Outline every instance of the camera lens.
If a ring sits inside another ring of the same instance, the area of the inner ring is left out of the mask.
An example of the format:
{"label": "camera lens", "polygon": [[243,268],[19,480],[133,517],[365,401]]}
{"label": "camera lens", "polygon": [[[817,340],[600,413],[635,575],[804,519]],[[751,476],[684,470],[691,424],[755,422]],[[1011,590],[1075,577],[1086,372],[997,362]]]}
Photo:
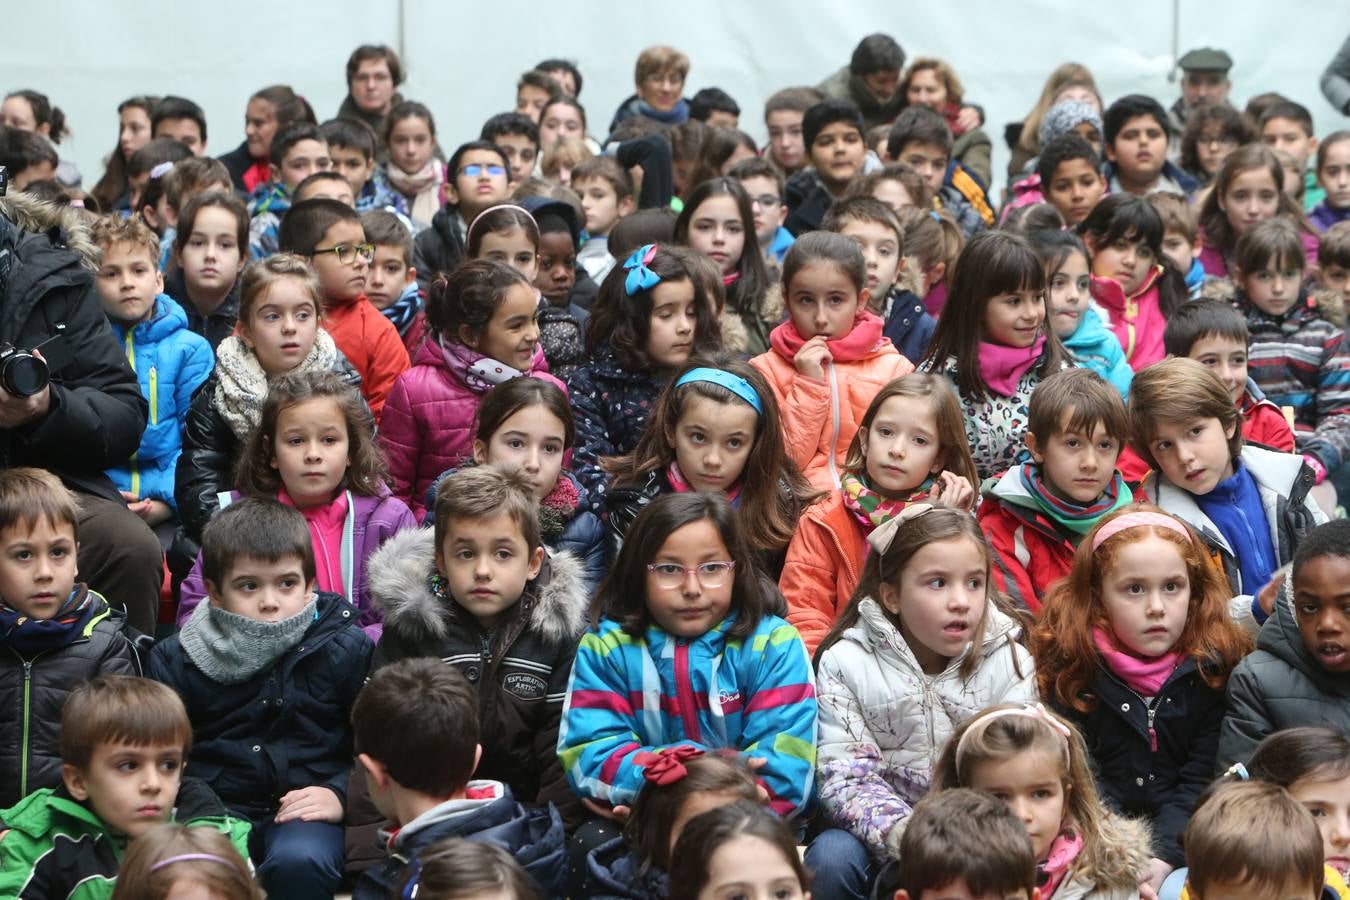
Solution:
{"label": "camera lens", "polygon": [[16,396],[27,397],[38,394],[47,386],[49,379],[48,367],[43,361],[29,354],[20,352],[15,354],[0,364],[0,381],[8,392]]}

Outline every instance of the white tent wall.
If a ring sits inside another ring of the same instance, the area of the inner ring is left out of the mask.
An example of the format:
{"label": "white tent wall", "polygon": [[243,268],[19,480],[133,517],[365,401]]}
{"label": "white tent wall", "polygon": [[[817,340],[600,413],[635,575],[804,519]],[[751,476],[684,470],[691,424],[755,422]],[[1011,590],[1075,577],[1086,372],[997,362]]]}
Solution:
{"label": "white tent wall", "polygon": [[38,88],[64,110],[73,132],[59,150],[78,164],[90,187],[101,172],[103,156],[117,143],[116,105],[130,95],[175,93],[198,101],[207,112],[212,153],[226,153],[242,140],[243,111],[250,93],[270,83],[288,83],[310,100],[321,119],[334,115],[345,93],[344,60],[358,43],[385,43],[402,49],[408,79],[401,92],[431,106],[444,148],[475,137],[487,116],[512,108],[517,75],[543,58],[557,55],[578,61],[585,80],[582,97],[594,135],[602,136],[616,105],[632,92],[633,64],[641,48],[667,42],[687,52],[693,61],[686,94],[711,84],[727,90],[742,105],[741,127],[763,142],[762,101],[777,87],[816,83],[845,63],[859,38],[877,30],[895,35],[909,56],[934,55],[951,61],[965,83],[968,99],[983,106],[995,152],[995,183],[1001,189],[1007,156],[1002,127],[1022,117],[1035,101],[1048,72],[1062,61],[1078,60],[1091,68],[1107,101],[1129,92],[1151,94],[1168,106],[1180,90],[1170,73],[1174,50],[1213,45],[1232,54],[1235,104],[1258,92],[1277,89],[1311,108],[1319,135],[1350,124],[1320,96],[1318,77],[1350,30],[1350,5],[1334,0],[1136,0],[1124,5],[1089,4],[1071,0],[921,3],[910,0],[776,0],[772,3],[693,0],[659,4],[613,0],[502,4],[423,0],[234,0],[228,4],[150,0],[53,0],[22,5],[23,16],[7,16],[9,36],[0,59],[0,89]]}

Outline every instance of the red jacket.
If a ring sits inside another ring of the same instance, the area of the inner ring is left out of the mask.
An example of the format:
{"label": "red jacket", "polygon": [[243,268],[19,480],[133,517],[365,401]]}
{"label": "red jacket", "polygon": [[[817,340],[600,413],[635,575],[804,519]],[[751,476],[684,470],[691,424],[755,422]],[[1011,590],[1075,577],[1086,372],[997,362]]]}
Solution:
{"label": "red jacket", "polygon": [[860,524],[844,504],[842,491],[835,489],[806,510],[788,547],[779,585],[788,605],[787,621],[796,627],[809,653],[813,654],[851,597],[858,583],[868,547]]}
{"label": "red jacket", "polygon": [[1252,392],[1253,386],[1249,384],[1248,392],[1244,393],[1240,405],[1244,417],[1242,430],[1245,439],[1272,449],[1288,453],[1295,453],[1295,438],[1288,419],[1281,408],[1263,396],[1253,396]]}
{"label": "red jacket", "polygon": [[323,325],[339,348],[361,377],[362,383],[361,391],[377,420],[381,417],[386,400],[395,381],[411,365],[409,355],[395,326],[362,295],[354,300],[338,303],[325,302]]}
{"label": "red jacket", "polygon": [[1020,467],[1014,467],[997,478],[987,481],[982,491],[983,499],[978,510],[977,519],[990,545],[992,575],[995,586],[1018,605],[1039,614],[1045,594],[1053,584],[1069,574],[1077,545],[1078,536],[1062,528],[1040,510],[1022,483]]}

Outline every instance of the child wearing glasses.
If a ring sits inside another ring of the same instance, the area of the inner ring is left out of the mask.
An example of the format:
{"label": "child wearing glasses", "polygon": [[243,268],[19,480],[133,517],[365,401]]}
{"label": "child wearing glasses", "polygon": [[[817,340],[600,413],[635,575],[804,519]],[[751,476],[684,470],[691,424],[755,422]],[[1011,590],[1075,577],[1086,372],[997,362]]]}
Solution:
{"label": "child wearing glasses", "polygon": [[[770,611],[780,602],[770,581],[762,575],[729,501],[717,494],[685,493],[659,496],[638,515],[592,607],[592,625],[577,650],[558,737],[558,751],[572,788],[591,810],[612,821],[624,821],[651,765],[671,746],[688,746],[707,751],[726,749],[745,753],[770,806],[783,817],[802,812],[812,794],[817,718],[814,678],[805,648],[795,628]],[[603,822],[583,824],[573,844],[595,843],[610,826]]]}
{"label": "child wearing glasses", "polygon": [[215,367],[210,377],[194,395],[187,416],[175,480],[175,497],[182,526],[170,551],[170,566],[185,575],[198,555],[202,529],[220,507],[220,495],[234,488],[233,468],[252,432],[259,426],[270,386],[282,376],[333,373],[346,383],[359,388],[361,378],[320,323],[323,317],[319,278],[300,256],[281,252],[247,266],[241,281],[237,333],[224,338],[217,347]]}
{"label": "child wearing glasses", "polygon": [[569,788],[556,749],[563,699],[590,597],[581,561],[569,551],[549,549],[544,543],[540,508],[527,468],[487,463],[463,467],[442,480],[435,493],[433,528],[404,532],[386,544],[369,559],[373,603],[382,611],[385,623],[375,662],[376,669],[407,658],[430,657],[446,662],[469,678],[482,716],[479,725],[483,752],[474,777],[503,782],[520,803],[544,806],[551,802],[569,819],[579,823],[583,809]]}
{"label": "child wearing glasses", "polygon": [[296,203],[282,221],[279,236],[281,249],[307,258],[319,281],[325,325],[338,349],[346,356],[361,377],[361,392],[378,421],[395,380],[410,367],[410,358],[396,327],[375,308],[365,296],[367,274],[375,250],[366,240],[359,215],[349,205],[325,197]]}
{"label": "child wearing glasses", "polygon": [[757,245],[776,278],[783,260],[795,239],[783,225],[788,211],[782,201],[784,178],[780,171],[766,158],[756,157],[738,162],[727,172],[728,176],[738,180],[750,196]]}
{"label": "child wearing glasses", "polygon": [[468,226],[482,211],[507,201],[510,191],[510,168],[504,152],[493,143],[479,140],[463,144],[456,149],[447,166],[447,178],[443,187],[445,203],[432,217],[430,226],[417,233],[414,250],[414,265],[421,290],[428,293],[437,273],[450,273],[465,258]]}

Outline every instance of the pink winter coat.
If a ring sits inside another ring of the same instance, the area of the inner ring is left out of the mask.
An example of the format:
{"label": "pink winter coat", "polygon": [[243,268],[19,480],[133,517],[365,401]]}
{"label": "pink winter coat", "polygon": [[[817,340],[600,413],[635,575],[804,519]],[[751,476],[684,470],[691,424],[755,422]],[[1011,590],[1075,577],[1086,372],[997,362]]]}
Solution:
{"label": "pink winter coat", "polygon": [[[468,378],[467,366],[453,366],[439,343],[429,336],[418,350],[411,368],[400,375],[387,399],[380,425],[378,437],[388,456],[391,486],[395,495],[406,503],[420,522],[426,511],[424,502],[427,489],[442,472],[458,465],[471,454],[477,410],[482,397],[491,386],[476,378]],[[550,381],[566,392],[566,387],[549,373],[541,346],[536,346],[529,376]]]}

